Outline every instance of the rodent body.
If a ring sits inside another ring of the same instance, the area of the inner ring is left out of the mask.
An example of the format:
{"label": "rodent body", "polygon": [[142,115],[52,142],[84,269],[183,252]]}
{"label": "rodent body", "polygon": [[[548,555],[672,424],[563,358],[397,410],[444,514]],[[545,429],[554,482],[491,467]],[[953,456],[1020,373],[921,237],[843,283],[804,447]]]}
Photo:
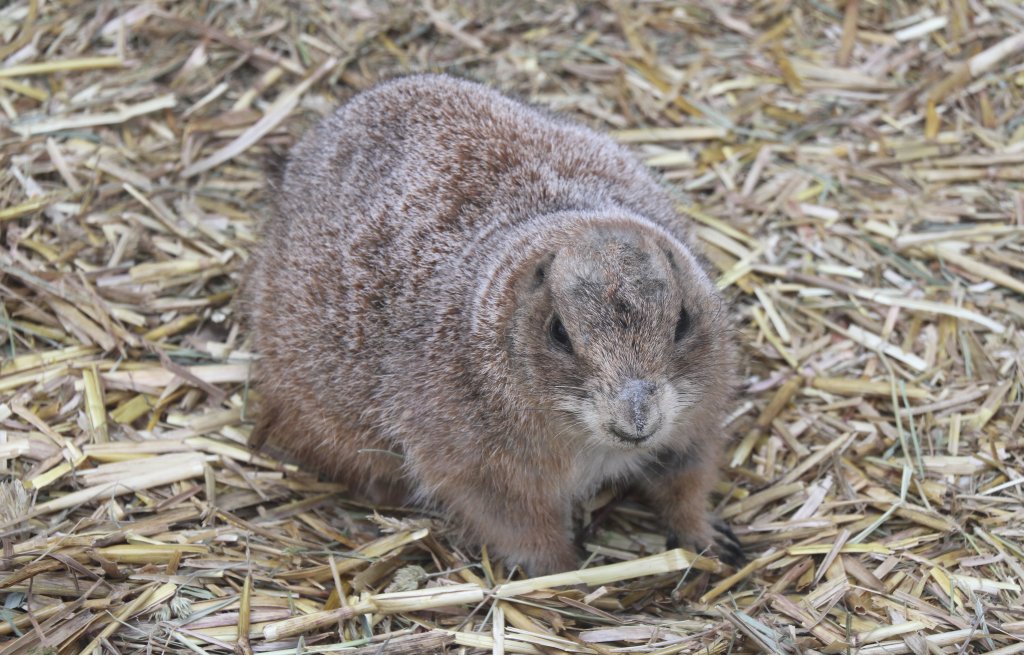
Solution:
{"label": "rodent body", "polygon": [[636,483],[642,485],[682,542],[698,550],[721,543],[705,508],[724,439],[721,425],[732,389],[734,349],[720,298],[692,251],[690,230],[658,183],[628,151],[592,130],[522,104],[481,85],[445,76],[425,74],[386,82],[356,96],[301,139],[288,158],[249,278],[248,311],[258,355],[257,384],[262,398],[254,440],[267,439],[366,493],[438,504],[473,538],[534,574],[576,568],[570,529],[571,507],[608,483]]}

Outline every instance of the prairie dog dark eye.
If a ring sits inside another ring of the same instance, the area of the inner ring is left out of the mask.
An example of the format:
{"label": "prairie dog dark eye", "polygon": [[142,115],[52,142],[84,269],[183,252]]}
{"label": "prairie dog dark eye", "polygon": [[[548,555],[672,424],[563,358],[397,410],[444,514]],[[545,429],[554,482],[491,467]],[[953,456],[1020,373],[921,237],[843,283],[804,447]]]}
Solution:
{"label": "prairie dog dark eye", "polygon": [[567,352],[572,352],[572,344],[568,334],[560,318],[556,315],[552,319],[549,326],[549,333],[552,340],[558,347]]}
{"label": "prairie dog dark eye", "polygon": [[680,341],[690,330],[691,324],[690,317],[685,308],[681,308],[675,329],[674,336],[676,342]]}

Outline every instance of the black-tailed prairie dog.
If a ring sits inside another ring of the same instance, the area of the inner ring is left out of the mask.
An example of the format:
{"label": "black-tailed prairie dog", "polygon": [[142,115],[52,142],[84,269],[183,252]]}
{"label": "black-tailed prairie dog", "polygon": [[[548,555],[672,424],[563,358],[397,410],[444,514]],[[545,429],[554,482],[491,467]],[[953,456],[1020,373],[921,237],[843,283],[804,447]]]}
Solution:
{"label": "black-tailed prairie dog", "polygon": [[261,398],[254,440],[268,439],[369,495],[428,503],[441,507],[470,537],[535,575],[577,566],[570,525],[572,506],[608,484],[639,484],[684,546],[736,556],[736,544],[717,530],[708,513],[708,494],[715,481],[734,378],[735,348],[721,298],[695,254],[691,230],[666,191],[630,152],[593,130],[501,95],[488,87],[446,76],[424,75],[391,80],[359,94],[301,139],[288,157],[250,274],[247,307],[259,358],[256,376]]}

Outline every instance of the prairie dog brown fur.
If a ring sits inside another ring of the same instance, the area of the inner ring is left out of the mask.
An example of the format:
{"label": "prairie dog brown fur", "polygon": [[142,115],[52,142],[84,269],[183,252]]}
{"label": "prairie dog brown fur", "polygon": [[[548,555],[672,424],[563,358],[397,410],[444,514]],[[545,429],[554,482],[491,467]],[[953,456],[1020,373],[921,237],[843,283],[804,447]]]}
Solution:
{"label": "prairie dog brown fur", "polygon": [[485,86],[441,75],[421,75],[386,82],[354,97],[305,136],[290,153],[249,278],[248,311],[258,354],[257,383],[262,399],[253,440],[268,439],[363,492],[439,504],[472,538],[534,574],[576,568],[570,523],[572,506],[610,483],[639,483],[684,545],[734,554],[735,545],[717,533],[706,509],[724,438],[721,426],[732,390],[735,352],[719,293],[693,253],[691,229],[675,210],[667,193],[635,157],[603,135],[501,95]]}

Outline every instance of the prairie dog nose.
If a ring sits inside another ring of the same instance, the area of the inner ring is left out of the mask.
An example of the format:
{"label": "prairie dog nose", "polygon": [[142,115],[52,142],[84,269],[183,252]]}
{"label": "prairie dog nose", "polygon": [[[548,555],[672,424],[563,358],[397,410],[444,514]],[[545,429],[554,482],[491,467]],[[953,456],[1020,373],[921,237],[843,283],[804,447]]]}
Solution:
{"label": "prairie dog nose", "polygon": [[618,413],[618,418],[611,430],[618,438],[629,441],[640,441],[645,440],[659,428],[661,419],[656,400],[657,384],[648,380],[632,379],[624,384],[617,397]]}

